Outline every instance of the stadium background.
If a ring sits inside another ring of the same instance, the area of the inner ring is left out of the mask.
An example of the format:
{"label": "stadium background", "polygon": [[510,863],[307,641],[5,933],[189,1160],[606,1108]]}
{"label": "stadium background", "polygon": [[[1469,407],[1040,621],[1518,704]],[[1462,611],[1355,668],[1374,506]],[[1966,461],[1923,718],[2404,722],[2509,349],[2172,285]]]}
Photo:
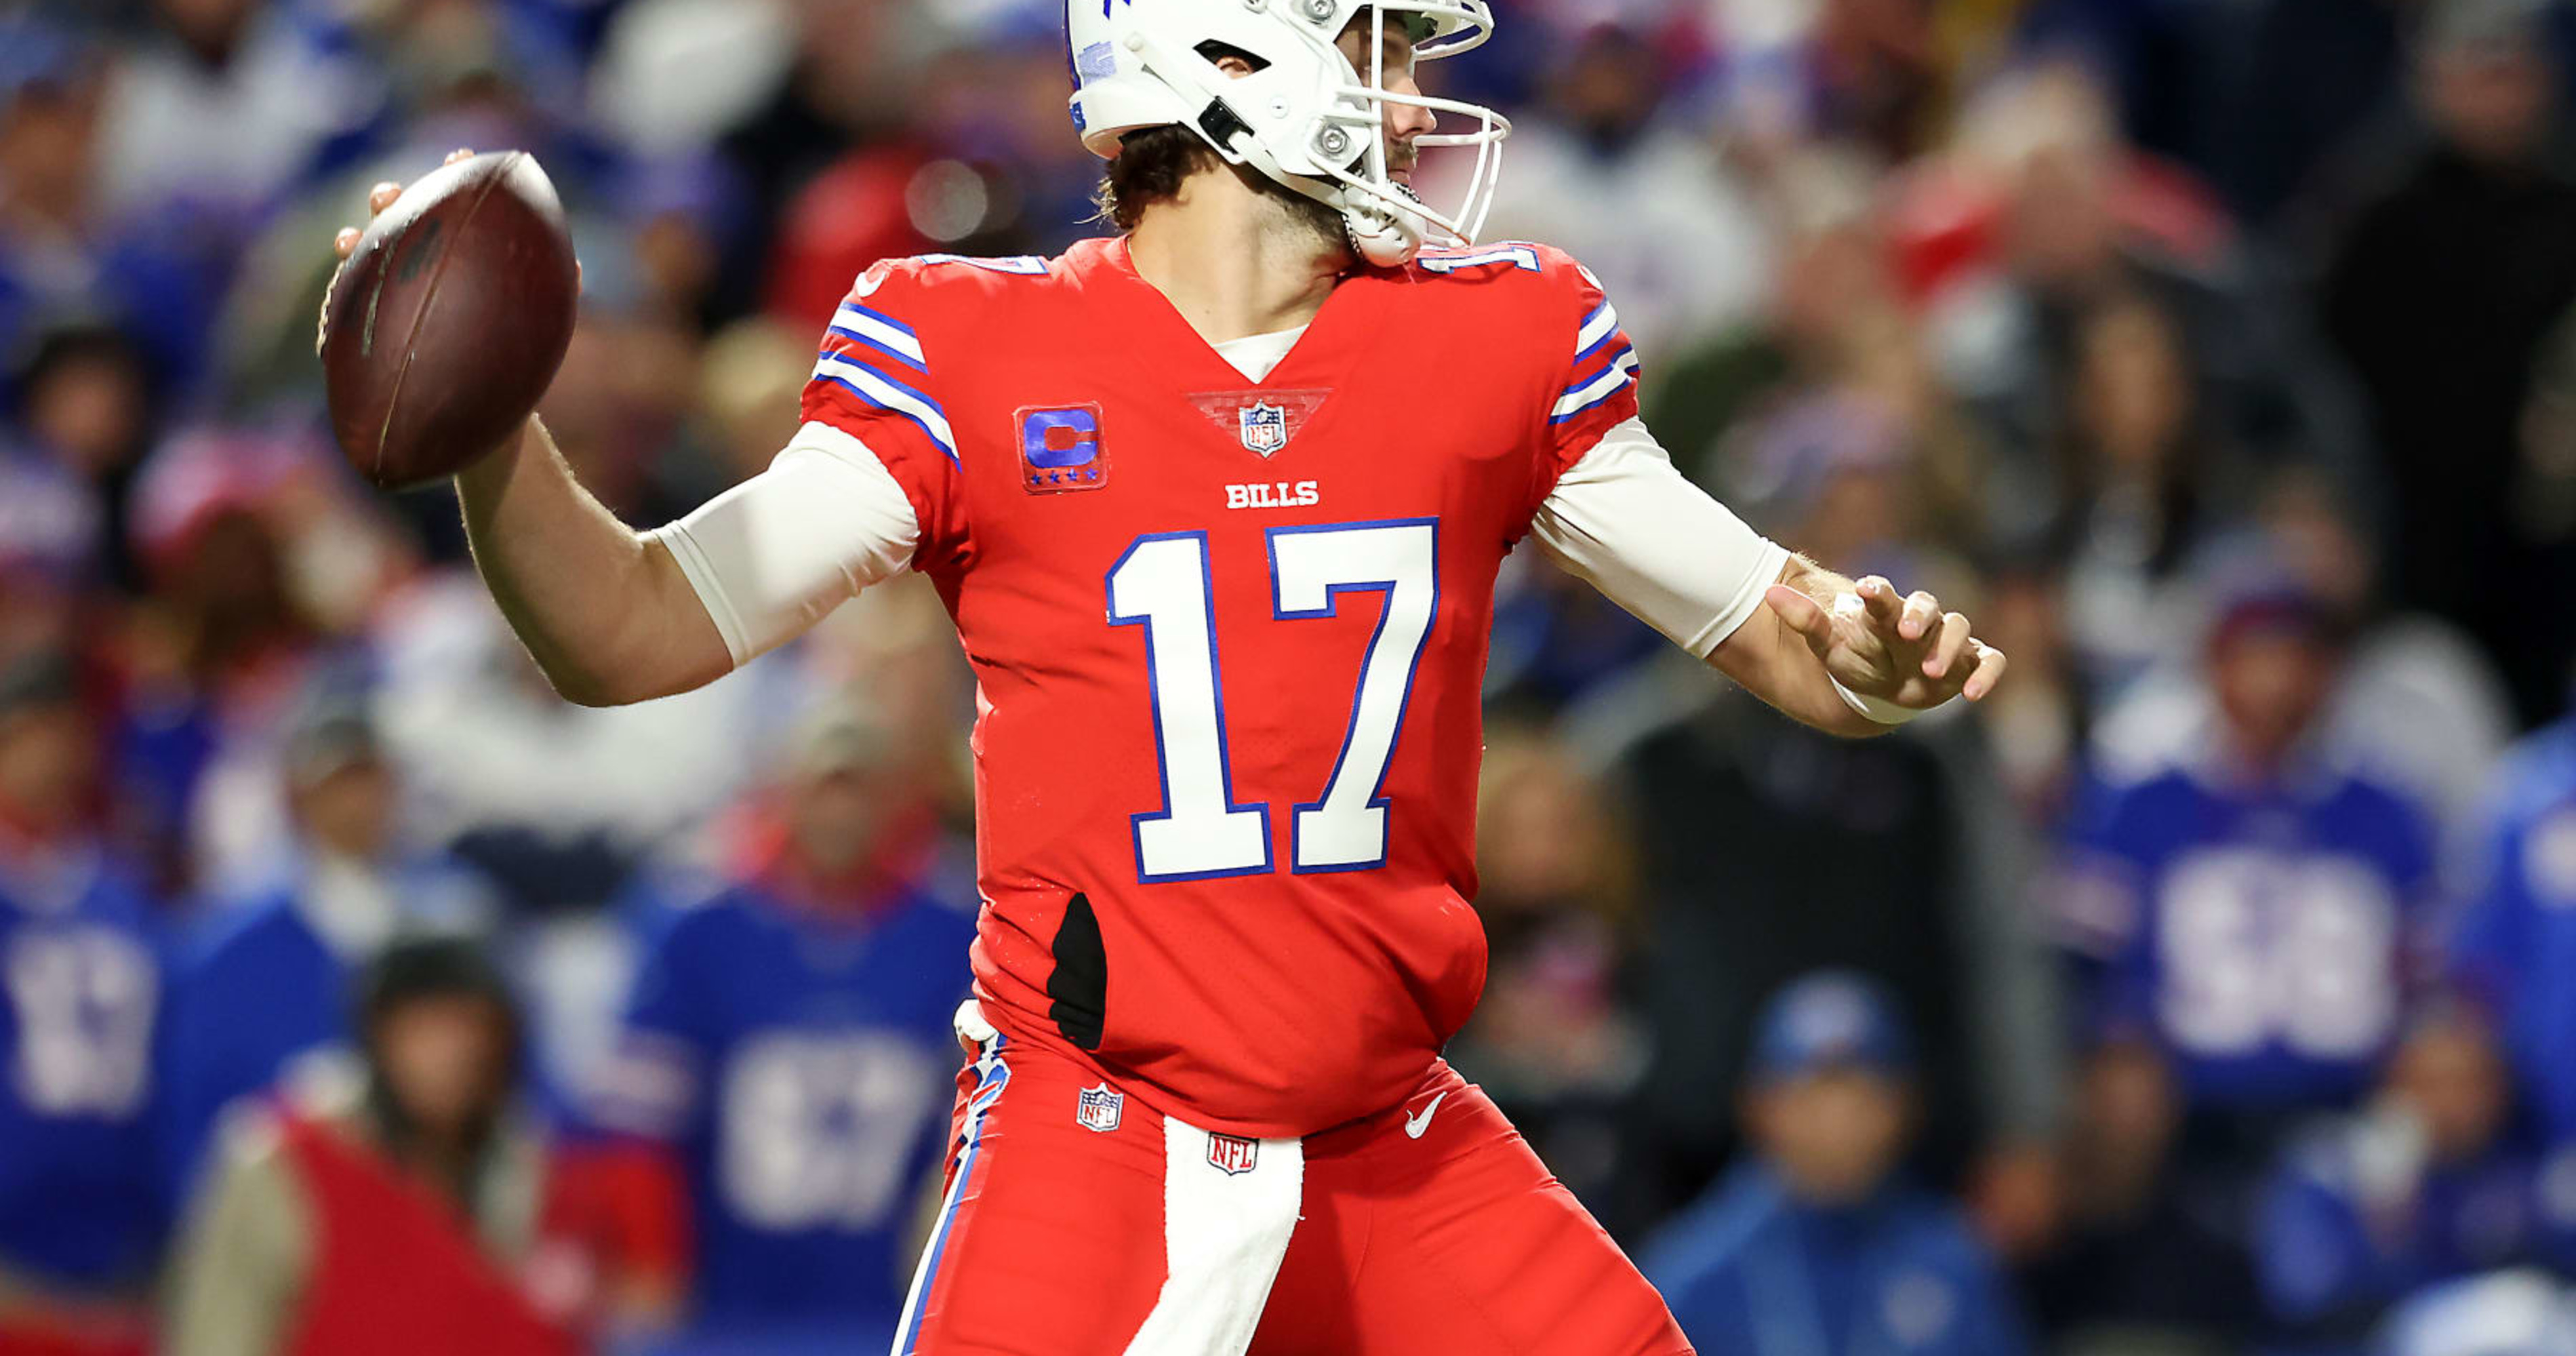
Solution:
{"label": "stadium background", "polygon": [[[2576,183],[2565,156],[2576,12],[2544,0],[1498,0],[1499,36],[1424,82],[1516,120],[1490,236],[1561,244],[1599,273],[1645,358],[1647,418],[1687,472],[1770,534],[1840,569],[1937,589],[2015,661],[1997,699],[1857,746],[1788,726],[1543,566],[1507,570],[1491,674],[1481,905],[1495,950],[1486,1003],[1453,1052],[1659,1281],[1725,1272],[1724,1199],[1766,1155],[1741,1130],[1748,1097],[1833,1061],[1748,1073],[1761,1004],[1795,977],[1832,968],[1874,976],[1914,1054],[1873,1068],[1917,1098],[1905,1208],[1962,1226],[1931,1287],[1888,1291],[1886,1328],[1933,1351],[1953,1309],[1981,1305],[2043,1350],[2538,1351],[2576,1236],[2576,782],[2562,719],[2576,650]],[[332,237],[376,179],[417,177],[455,146],[535,150],[565,193],[587,271],[582,329],[544,413],[585,484],[634,525],[656,525],[759,469],[790,433],[814,338],[853,274],[881,255],[1050,253],[1084,234],[1095,167],[1069,135],[1059,13],[1023,0],[72,0],[0,9],[0,950],[90,909],[148,960],[44,1022],[37,965],[12,968],[16,1069],[0,1122],[0,1350],[197,1350],[166,1296],[233,1146],[223,1101],[282,1094],[346,1025],[349,979],[397,932],[465,929],[517,979],[534,1051],[523,1109],[601,1196],[585,1332],[637,1350],[834,1349],[890,1325],[946,1107],[940,1015],[872,1013],[924,1093],[849,1092],[880,1066],[786,1059],[748,1093],[716,1057],[673,1082],[672,965],[726,992],[782,985],[776,951],[689,939],[710,894],[798,895],[855,937],[921,899],[951,917],[904,969],[952,965],[967,906],[966,668],[927,587],[874,590],[804,641],[697,695],[615,712],[555,702],[473,581],[448,493],[370,495],[328,447],[311,343]],[[39,898],[87,844],[142,903]],[[1903,1250],[1812,1285],[1867,1312]],[[1757,1297],[1747,1330],[1695,1332],[1703,1351],[1787,1350]],[[242,938],[302,918],[300,968]],[[1426,353],[1424,380],[1475,381],[1472,361]]]}

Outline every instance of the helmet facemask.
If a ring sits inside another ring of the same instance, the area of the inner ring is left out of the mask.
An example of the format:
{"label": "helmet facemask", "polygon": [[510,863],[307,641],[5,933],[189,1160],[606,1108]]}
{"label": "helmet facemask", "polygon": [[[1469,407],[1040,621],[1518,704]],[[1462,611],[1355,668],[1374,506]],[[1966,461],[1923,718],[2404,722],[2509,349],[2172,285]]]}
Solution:
{"label": "helmet facemask", "polygon": [[[1300,26],[1299,36],[1341,59],[1352,77],[1336,88],[1332,104],[1313,122],[1315,158],[1340,195],[1323,199],[1341,209],[1355,249],[1372,264],[1387,266],[1404,263],[1424,244],[1442,247],[1472,245],[1491,207],[1510,123],[1495,110],[1457,100],[1393,92],[1386,87],[1386,31],[1389,13],[1408,14],[1416,62],[1457,54],[1480,44],[1490,35],[1491,16],[1482,0],[1385,0],[1367,6],[1366,69],[1352,68],[1337,43]],[[1424,109],[1434,117],[1435,128],[1410,139],[1408,161],[1426,149],[1474,147],[1477,159],[1457,204],[1445,213],[1430,206],[1406,182],[1393,179],[1388,111],[1404,107]],[[1439,130],[1442,116],[1475,122],[1472,129]],[[1348,144],[1362,148],[1358,159],[1336,164],[1338,148]]]}

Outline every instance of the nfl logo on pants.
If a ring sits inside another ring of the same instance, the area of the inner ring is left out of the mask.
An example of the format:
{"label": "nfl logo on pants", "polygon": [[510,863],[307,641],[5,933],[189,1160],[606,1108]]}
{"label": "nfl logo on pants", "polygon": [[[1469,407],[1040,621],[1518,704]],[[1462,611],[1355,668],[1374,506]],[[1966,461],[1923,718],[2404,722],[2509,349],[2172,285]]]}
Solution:
{"label": "nfl logo on pants", "polygon": [[1258,1142],[1251,1139],[1221,1134],[1211,1134],[1209,1139],[1208,1160],[1211,1165],[1230,1175],[1250,1172],[1256,1165]]}
{"label": "nfl logo on pants", "polygon": [[1104,1083],[1078,1092],[1077,1123],[1084,1128],[1106,1134],[1119,1128],[1123,1114],[1123,1094],[1107,1087]]}

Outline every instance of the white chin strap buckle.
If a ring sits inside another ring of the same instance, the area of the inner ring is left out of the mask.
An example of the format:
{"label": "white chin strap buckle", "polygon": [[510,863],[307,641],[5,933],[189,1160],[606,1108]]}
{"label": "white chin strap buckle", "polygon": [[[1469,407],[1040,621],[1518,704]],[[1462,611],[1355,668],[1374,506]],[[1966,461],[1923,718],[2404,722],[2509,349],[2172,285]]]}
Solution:
{"label": "white chin strap buckle", "polygon": [[[1345,206],[1342,214],[1348,238],[1356,254],[1367,264],[1380,268],[1397,267],[1409,262],[1423,246],[1427,224],[1420,215],[1373,204]],[[1408,199],[1414,196],[1409,188],[1395,185]]]}
{"label": "white chin strap buckle", "polygon": [[1382,268],[1398,267],[1410,261],[1423,245],[1420,229],[1398,220],[1394,215],[1368,211],[1345,212],[1344,222],[1349,242],[1360,259],[1371,266]]}

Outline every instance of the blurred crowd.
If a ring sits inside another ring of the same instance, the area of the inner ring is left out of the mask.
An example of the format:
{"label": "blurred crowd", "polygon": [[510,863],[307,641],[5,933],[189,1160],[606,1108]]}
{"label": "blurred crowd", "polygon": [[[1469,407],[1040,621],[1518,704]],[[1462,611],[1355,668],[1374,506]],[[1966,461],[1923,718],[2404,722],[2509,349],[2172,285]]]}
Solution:
{"label": "blurred crowd", "polygon": [[[1497,37],[1423,81],[1515,119],[1492,236],[1558,243],[1598,272],[1645,357],[1647,418],[1686,472],[1769,534],[1838,569],[1935,589],[2015,659],[1997,698],[1862,744],[1813,735],[1727,687],[1578,583],[1516,558],[1501,584],[1481,827],[1488,995],[1451,1052],[1649,1271],[1705,1353],[2247,1352],[2493,1356],[2576,1351],[2576,248],[2576,9],[2555,0],[1497,0]],[[614,711],[560,703],[509,635],[466,563],[451,495],[367,493],[329,446],[311,342],[335,228],[457,146],[534,150],[564,193],[586,270],[581,329],[543,412],[586,486],[635,526],[655,526],[760,469],[792,433],[814,339],[853,275],[885,255],[1050,253],[1087,234],[1096,171],[1066,121],[1061,12],[1032,0],[0,0],[0,1353],[823,1351],[882,1342],[894,1324],[945,1149],[972,908],[967,674],[936,597],[916,579],[870,592],[800,642],[695,695]]]}

